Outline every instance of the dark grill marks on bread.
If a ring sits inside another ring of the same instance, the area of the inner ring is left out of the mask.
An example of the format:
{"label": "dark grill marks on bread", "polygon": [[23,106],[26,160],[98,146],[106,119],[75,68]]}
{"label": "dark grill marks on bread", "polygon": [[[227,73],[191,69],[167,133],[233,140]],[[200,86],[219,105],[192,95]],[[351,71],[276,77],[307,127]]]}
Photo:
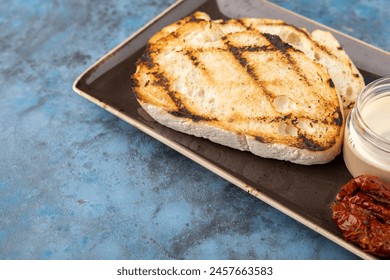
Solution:
{"label": "dark grill marks on bread", "polygon": [[343,116],[340,108],[337,108],[333,114],[333,120],[335,124],[341,127],[343,124]]}
{"label": "dark grill marks on bread", "polygon": [[263,33],[263,35],[276,49],[280,51],[288,58],[290,57],[287,51],[292,48],[292,46],[285,42],[281,40],[281,39],[278,35],[274,35],[267,33]]}
{"label": "dark grill marks on bread", "polygon": [[[330,148],[335,144],[335,140],[330,141],[325,145],[315,140],[312,136],[308,135],[301,129],[297,127],[298,119],[299,118],[295,118],[291,120],[284,123],[288,124],[287,125],[291,124],[297,129],[297,133],[298,141],[293,141],[289,144],[297,148],[318,151],[323,151]],[[257,135],[253,137],[258,141],[262,143],[273,143],[274,139],[268,137],[263,135]],[[274,119],[268,118],[262,118],[261,121],[272,123],[270,122],[279,122],[286,119],[282,117]],[[310,120],[312,125],[319,122],[316,120]],[[328,123],[325,119],[322,123]]]}
{"label": "dark grill marks on bread", "polygon": [[153,83],[154,86],[157,86],[163,88],[164,90],[168,95],[174,103],[176,106],[177,110],[171,110],[170,113],[175,116],[180,117],[188,118],[193,120],[194,122],[203,121],[208,121],[215,120],[214,118],[204,117],[206,116],[201,116],[192,112],[186,108],[186,107],[180,98],[177,92],[173,90],[171,90],[169,81],[164,75],[162,72],[152,72],[151,74],[156,78],[154,82]]}
{"label": "dark grill marks on bread", "polygon": [[239,18],[234,20],[248,30],[251,30],[251,26],[247,26],[242,19]]}
{"label": "dark grill marks on bread", "polygon": [[325,147],[321,145],[317,142],[313,140],[313,139],[309,137],[304,133],[298,133],[298,137],[300,145],[296,145],[296,147],[300,148],[307,149],[315,151],[323,151],[327,149],[334,144],[334,141],[330,142],[328,147]]}
{"label": "dark grill marks on bread", "polygon": [[296,27],[296,26],[285,23],[284,23],[280,25],[282,25],[287,26],[292,28],[297,32],[298,32],[303,35],[309,40],[313,42],[313,44],[314,44],[323,51],[327,53],[329,55],[335,57],[335,56],[328,48],[324,46],[319,44],[318,42],[314,41],[311,39],[309,34],[303,30]]}
{"label": "dark grill marks on bread", "polygon": [[295,49],[290,45],[281,40],[282,39],[278,36],[267,33],[263,33],[263,36],[274,46],[275,50],[279,50],[284,55],[288,62],[288,67],[292,67],[294,70],[309,87],[313,87],[312,86],[307,79],[306,75],[303,73],[302,69],[299,68],[297,64],[291,56],[288,51],[292,49],[294,49],[294,51],[299,51]]}
{"label": "dark grill marks on bread", "polygon": [[184,55],[188,56],[191,59],[192,63],[196,66],[198,66],[200,62],[193,52],[190,50],[186,50],[184,53]]}
{"label": "dark grill marks on bread", "polygon": [[[248,49],[245,47],[241,48],[231,45],[228,41],[224,43],[227,47],[228,52],[229,51],[245,70],[249,76],[253,79],[255,83],[259,85],[262,89],[264,93],[271,102],[275,96],[272,92],[267,89],[266,87],[257,76],[254,70],[247,62],[247,60],[241,55]],[[257,51],[261,49],[262,48],[258,48],[252,47],[253,52],[256,48]]]}
{"label": "dark grill marks on bread", "polygon": [[[289,44],[285,42],[277,35],[275,35],[267,33],[263,33],[263,35],[275,48],[275,50],[279,50],[284,55],[288,62],[288,67],[293,69],[307,85],[310,89],[313,86],[308,80],[305,72],[300,68],[296,62],[289,53],[289,50],[298,51],[299,51]],[[328,79],[328,83],[330,87],[334,88],[335,87],[333,82],[332,79]]]}
{"label": "dark grill marks on bread", "polygon": [[330,87],[334,88],[335,86],[332,80],[333,79],[328,79],[328,81],[327,81]]}
{"label": "dark grill marks on bread", "polygon": [[[241,52],[238,48],[234,46],[229,44],[229,42],[227,42],[228,49],[238,61],[242,67],[246,68],[250,76],[251,74],[252,78],[254,74],[249,65],[247,65],[247,60],[243,57],[241,56]],[[256,76],[255,78],[254,76],[255,80],[257,80]]]}
{"label": "dark grill marks on bread", "polygon": [[311,39],[309,34],[305,31],[295,26],[282,21],[277,21],[279,22],[272,22],[264,23],[264,25],[272,26],[276,26],[287,27],[294,29],[297,32],[303,36],[304,36],[309,40],[313,42],[313,44],[314,44],[323,51],[327,53],[327,54],[331,56],[335,56],[329,49],[324,46],[319,44]]}
{"label": "dark grill marks on bread", "polygon": [[142,63],[142,62],[146,64],[146,66],[150,69],[154,67],[154,63],[152,58],[151,57],[151,51],[148,47],[142,55],[139,62],[137,63]]}

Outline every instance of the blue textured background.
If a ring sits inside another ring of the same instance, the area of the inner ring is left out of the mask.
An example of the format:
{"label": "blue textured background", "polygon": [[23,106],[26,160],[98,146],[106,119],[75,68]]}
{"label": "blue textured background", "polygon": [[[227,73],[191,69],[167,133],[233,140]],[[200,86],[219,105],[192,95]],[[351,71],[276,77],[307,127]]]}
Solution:
{"label": "blue textured background", "polygon": [[[354,255],[196,164],[100,108],[75,94],[71,87],[76,77],[90,65],[170,5],[174,0],[133,1],[128,0],[106,1],[2,0],[0,4],[0,203],[0,259],[292,259],[356,259]],[[389,17],[389,4],[387,0],[366,1],[362,0],[296,1],[275,0],[276,3],[384,49],[390,50]]]}

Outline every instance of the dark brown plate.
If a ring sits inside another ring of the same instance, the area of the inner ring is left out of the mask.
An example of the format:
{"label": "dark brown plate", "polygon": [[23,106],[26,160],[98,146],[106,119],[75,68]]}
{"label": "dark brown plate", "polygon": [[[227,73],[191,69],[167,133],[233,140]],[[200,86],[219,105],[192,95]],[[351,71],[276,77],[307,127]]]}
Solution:
{"label": "dark brown plate", "polygon": [[360,70],[367,83],[382,76],[390,76],[390,55],[386,52],[270,3],[266,1],[251,1],[221,0],[199,1],[186,0],[177,2],[85,71],[74,83],[74,90],[79,94],[153,137],[274,207],[359,256],[366,259],[375,258],[345,240],[331,218],[330,205],[342,185],[348,181],[351,177],[343,162],[342,155],[327,165],[304,166],[276,160],[260,158],[248,152],[243,152],[225,147],[209,141],[180,133],[160,125],[151,119],[139,105],[130,89],[130,76],[135,70],[135,63],[144,50],[148,39],[163,27],[197,10],[207,12],[213,19],[237,17],[263,17],[283,19],[287,22],[309,30],[318,29],[329,30],[334,34]]}

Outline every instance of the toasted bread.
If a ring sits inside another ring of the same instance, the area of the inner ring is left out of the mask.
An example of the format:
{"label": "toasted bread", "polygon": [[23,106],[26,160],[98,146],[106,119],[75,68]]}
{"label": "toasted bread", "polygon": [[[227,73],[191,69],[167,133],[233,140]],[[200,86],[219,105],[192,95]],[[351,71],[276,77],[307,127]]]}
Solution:
{"label": "toasted bread", "polygon": [[173,129],[207,139],[236,149],[249,151],[259,156],[273,158],[303,164],[319,164],[328,162],[340,153],[344,121],[341,102],[326,68],[309,57],[301,51],[283,41],[279,36],[250,28],[240,29],[228,33],[221,28],[221,22],[211,20],[200,14],[182,20],[180,24],[176,23],[158,35],[154,36],[145,52],[138,62],[136,72],[132,77],[133,90],[141,106],[158,122]]}

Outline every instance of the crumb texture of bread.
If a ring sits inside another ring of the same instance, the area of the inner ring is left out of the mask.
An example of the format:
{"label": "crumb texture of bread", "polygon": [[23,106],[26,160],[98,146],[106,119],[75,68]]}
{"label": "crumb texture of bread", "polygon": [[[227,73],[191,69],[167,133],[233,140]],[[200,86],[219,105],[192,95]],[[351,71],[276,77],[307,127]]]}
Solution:
{"label": "crumb texture of bread", "polygon": [[[340,154],[344,123],[344,100],[339,90],[355,92],[356,88],[347,89],[338,86],[325,63],[321,63],[322,57],[316,57],[316,50],[313,45],[319,45],[318,50],[331,49],[326,53],[329,57],[341,53],[337,60],[348,64],[346,54],[328,34],[321,36],[321,41],[314,44],[310,34],[303,30],[295,34],[292,27],[279,20],[265,19],[249,19],[211,20],[207,14],[198,12],[166,27],[152,37],[142,57],[138,60],[136,73],[132,77],[133,90],[138,101],[148,114],[158,122],[170,128],[240,150],[249,151],[259,156],[289,161],[301,164],[322,164],[330,161]],[[312,50],[311,54],[304,51],[305,48]]]}

